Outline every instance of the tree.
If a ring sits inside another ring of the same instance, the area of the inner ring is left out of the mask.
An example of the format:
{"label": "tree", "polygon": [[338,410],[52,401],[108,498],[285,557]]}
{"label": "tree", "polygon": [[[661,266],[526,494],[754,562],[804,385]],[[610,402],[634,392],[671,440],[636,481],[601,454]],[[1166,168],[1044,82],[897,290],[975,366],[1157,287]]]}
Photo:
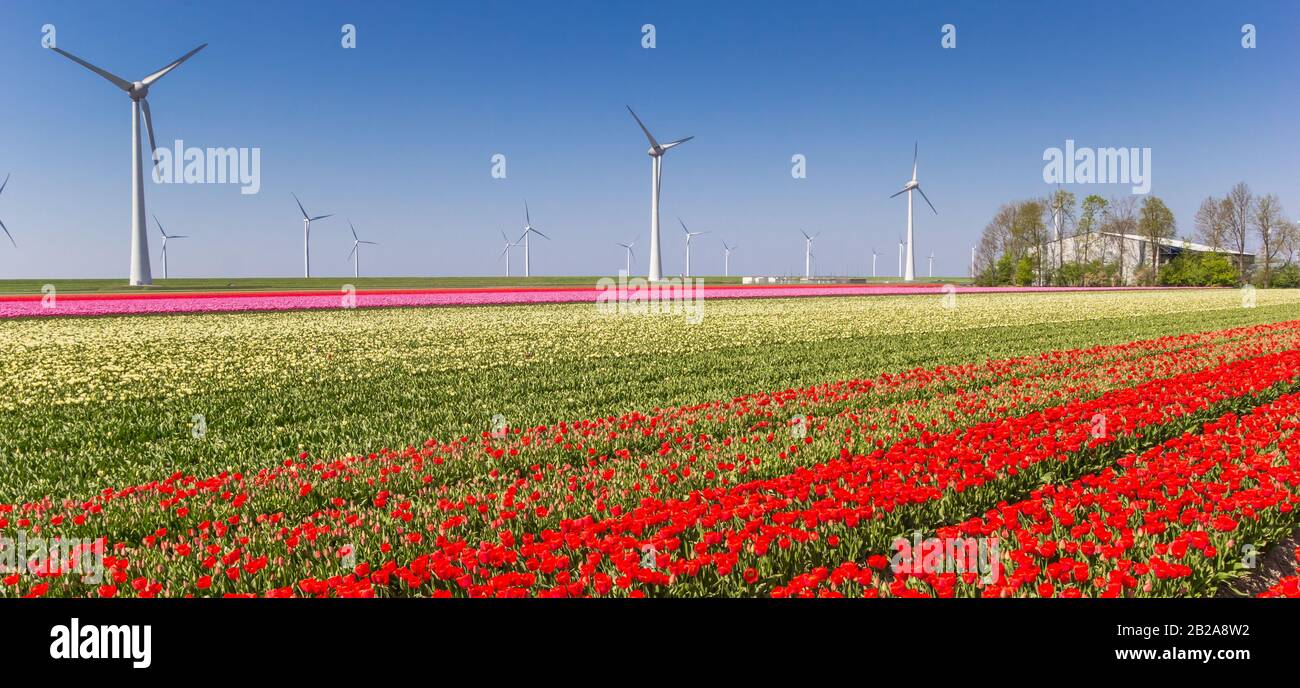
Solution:
{"label": "tree", "polygon": [[1251,219],[1252,225],[1259,240],[1260,250],[1259,262],[1262,270],[1260,282],[1261,286],[1271,286],[1272,263],[1280,252],[1285,239],[1283,235],[1291,224],[1284,217],[1280,201],[1275,194],[1267,194],[1257,199]]}
{"label": "tree", "polygon": [[1043,257],[1047,236],[1043,220],[1044,204],[1036,200],[1023,201],[1015,208],[1011,233],[1012,244],[1015,249],[1015,255],[1020,256],[1027,254],[1032,247],[1035,255],[1034,262],[1037,276],[1041,280],[1043,273]]}
{"label": "tree", "polygon": [[1224,199],[1220,199],[1210,196],[1203,201],[1197,211],[1194,219],[1195,237],[1201,242],[1215,249],[1223,249],[1228,229],[1227,224],[1228,218]]}
{"label": "tree", "polygon": [[1138,226],[1139,232],[1150,246],[1152,276],[1153,280],[1159,268],[1159,257],[1162,240],[1174,238],[1176,229],[1174,215],[1164,202],[1153,194],[1143,199]]}
{"label": "tree", "polygon": [[[1091,259],[1090,253],[1093,242],[1092,234],[1099,230],[1102,219],[1106,211],[1107,203],[1106,199],[1096,194],[1091,194],[1084,198],[1078,224],[1079,233],[1083,235],[1082,250],[1076,245],[1076,261],[1085,264],[1089,263]],[[1083,286],[1086,286],[1086,270],[1083,274]]]}
{"label": "tree", "polygon": [[[1120,235],[1132,235],[1136,233],[1137,225],[1135,210],[1136,202],[1136,197],[1130,195],[1112,198],[1107,206],[1107,213],[1105,225],[1105,230]],[[1117,275],[1119,284],[1126,284],[1125,246],[1126,241],[1122,236],[1119,240],[1119,263]]]}
{"label": "tree", "polygon": [[1254,199],[1249,187],[1242,182],[1235,185],[1228,193],[1223,202],[1223,212],[1225,213],[1228,245],[1238,253],[1237,259],[1239,276],[1243,281],[1247,278],[1245,262],[1245,254],[1251,223],[1252,210],[1254,205]]}
{"label": "tree", "polygon": [[1055,245],[1054,253],[1056,257],[1054,271],[1059,273],[1063,263],[1062,239],[1070,234],[1068,227],[1073,224],[1075,219],[1075,195],[1071,192],[1058,188],[1044,200],[1043,204],[1050,216],[1052,229],[1051,240]]}

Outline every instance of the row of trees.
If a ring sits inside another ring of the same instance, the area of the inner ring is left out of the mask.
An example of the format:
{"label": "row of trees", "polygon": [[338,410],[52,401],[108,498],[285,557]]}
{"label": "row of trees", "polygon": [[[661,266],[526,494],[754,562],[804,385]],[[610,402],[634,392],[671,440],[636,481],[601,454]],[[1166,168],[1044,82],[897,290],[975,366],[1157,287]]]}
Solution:
{"label": "row of trees", "polygon": [[[1195,216],[1193,240],[1238,255],[1182,252],[1175,259],[1162,262],[1160,250],[1151,250],[1177,235],[1177,222],[1168,205],[1155,195],[1106,198],[1092,193],[1078,203],[1074,193],[1060,189],[1043,198],[1018,201],[1002,205],[984,229],[977,249],[976,280],[979,284],[1090,286],[1127,284],[1232,285],[1252,281],[1262,286],[1300,286],[1300,267],[1295,261],[1300,245],[1300,225],[1287,220],[1276,195],[1255,196],[1246,184],[1240,182],[1221,198],[1211,197],[1204,200]],[[1129,267],[1136,257],[1124,255],[1133,248],[1113,235],[1137,235],[1147,242],[1148,249],[1136,269]],[[1253,264],[1244,255],[1252,238],[1258,249]]]}

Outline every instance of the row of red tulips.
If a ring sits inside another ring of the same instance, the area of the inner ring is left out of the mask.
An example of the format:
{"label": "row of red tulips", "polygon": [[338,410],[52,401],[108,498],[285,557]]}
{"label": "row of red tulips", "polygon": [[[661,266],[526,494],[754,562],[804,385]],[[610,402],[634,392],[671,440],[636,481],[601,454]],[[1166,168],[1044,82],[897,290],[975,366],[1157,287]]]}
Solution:
{"label": "row of red tulips", "polygon": [[[1202,433],[1185,434],[1145,451],[1121,457],[1115,465],[1068,483],[1045,485],[1020,502],[1003,503],[980,517],[936,529],[928,551],[920,554],[904,539],[889,550],[833,568],[817,567],[773,591],[777,596],[986,596],[1099,597],[1208,595],[1229,578],[1250,573],[1262,549],[1296,527],[1296,506],[1300,501],[1300,396],[1291,393],[1242,417],[1232,413],[1204,426]],[[991,553],[978,560],[947,556],[954,542]]]}

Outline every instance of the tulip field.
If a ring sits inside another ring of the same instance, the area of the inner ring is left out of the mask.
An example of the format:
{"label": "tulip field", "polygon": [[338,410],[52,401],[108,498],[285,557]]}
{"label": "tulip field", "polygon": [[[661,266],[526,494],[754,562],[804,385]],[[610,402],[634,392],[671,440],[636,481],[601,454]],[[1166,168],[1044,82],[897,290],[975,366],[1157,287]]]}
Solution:
{"label": "tulip field", "polygon": [[[1245,307],[1241,291],[1220,289],[1073,292],[923,293],[736,294],[709,300],[697,325],[679,316],[603,314],[587,300],[525,298],[502,305],[375,301],[374,307],[188,308],[11,313],[0,324],[0,536],[63,537],[93,542],[105,575],[89,581],[60,558],[0,579],[0,597],[102,597],[1212,597],[1263,575],[1252,562],[1279,551],[1287,570],[1255,582],[1259,597],[1300,596],[1300,512],[1300,292],[1261,289]],[[923,566],[899,569],[899,541],[915,538],[991,543],[996,575]]]}

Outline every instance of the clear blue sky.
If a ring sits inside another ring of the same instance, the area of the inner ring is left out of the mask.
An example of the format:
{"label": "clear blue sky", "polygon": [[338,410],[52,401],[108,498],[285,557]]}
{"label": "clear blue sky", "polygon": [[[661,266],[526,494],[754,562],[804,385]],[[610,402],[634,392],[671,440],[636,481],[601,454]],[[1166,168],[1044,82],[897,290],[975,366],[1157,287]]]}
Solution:
{"label": "clear blue sky", "polygon": [[[129,79],[139,79],[200,43],[211,46],[156,86],[150,97],[159,139],[199,146],[261,147],[261,193],[244,197],[235,185],[147,185],[148,208],[174,232],[193,236],[171,248],[172,276],[293,276],[301,273],[301,226],[292,191],[314,212],[338,215],[313,226],[313,268],[320,275],[349,275],[347,217],[377,246],[364,255],[363,272],[388,275],[498,274],[501,229],[517,234],[527,198],[536,224],[555,239],[533,242],[533,274],[609,274],[624,264],[617,242],[648,235],[649,167],[645,141],[623,107],[630,103],[660,138],[698,137],[666,157],[663,200],[665,273],[682,270],[682,237],[675,218],[712,233],[693,244],[694,272],[721,273],[720,237],[737,245],[733,273],[802,272],[801,228],[819,232],[819,271],[863,273],[873,244],[881,250],[881,274],[895,271],[897,237],[905,227],[905,201],[888,198],[909,176],[913,140],[920,140],[920,180],[941,213],[917,215],[917,273],[933,250],[939,274],[965,274],[970,245],[1001,202],[1044,194],[1042,151],[1072,138],[1081,146],[1151,147],[1153,192],[1167,200],[1186,234],[1199,201],[1243,179],[1257,191],[1277,193],[1292,216],[1300,213],[1300,4],[1292,2],[1006,3],[569,1],[396,3],[263,2],[5,2],[0,18],[0,174],[14,175],[0,199],[0,214],[20,246],[0,245],[0,277],[126,277],[130,223],[129,99],[105,81],[40,46],[42,24],[56,25],[58,46]],[[506,154],[508,179],[492,180],[490,156]],[[1072,186],[1076,193],[1126,194],[1127,186]],[[940,48],[941,25],[957,25],[957,49]],[[1258,48],[1241,48],[1241,24],[1258,27]],[[340,26],[357,25],[358,48],[342,49]],[[790,157],[807,155],[808,179],[792,179]],[[657,48],[641,48],[642,24],[657,25]],[[151,253],[159,276],[157,235],[151,226]]]}

